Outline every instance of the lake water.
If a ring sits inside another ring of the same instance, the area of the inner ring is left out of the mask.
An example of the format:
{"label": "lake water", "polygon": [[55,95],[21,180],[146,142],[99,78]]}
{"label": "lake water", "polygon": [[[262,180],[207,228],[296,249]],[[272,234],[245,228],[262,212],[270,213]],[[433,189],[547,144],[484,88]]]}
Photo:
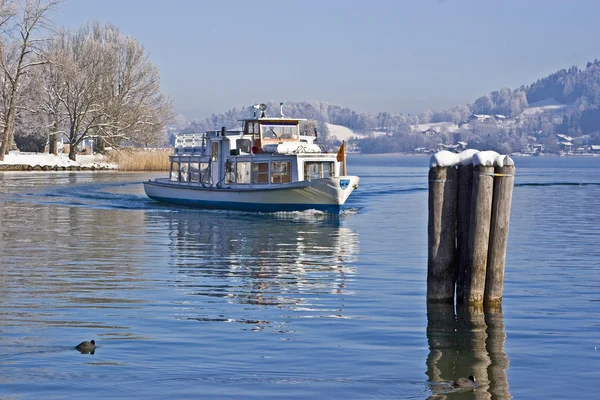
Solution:
{"label": "lake water", "polygon": [[[427,260],[427,157],[349,156],[348,171],[361,176],[360,188],[348,199],[349,210],[339,217],[307,213],[263,214],[205,211],[158,204],[146,198],[139,182],[162,174],[100,173],[0,173],[0,398],[23,399],[55,398],[358,399],[479,399],[596,398],[600,371],[600,157],[516,157],[517,173],[513,200],[502,311],[458,310],[442,306],[427,307],[425,300]],[[472,374],[481,381],[475,392],[452,389],[451,381]],[[91,338],[99,344],[94,354],[80,354],[73,346]]]}

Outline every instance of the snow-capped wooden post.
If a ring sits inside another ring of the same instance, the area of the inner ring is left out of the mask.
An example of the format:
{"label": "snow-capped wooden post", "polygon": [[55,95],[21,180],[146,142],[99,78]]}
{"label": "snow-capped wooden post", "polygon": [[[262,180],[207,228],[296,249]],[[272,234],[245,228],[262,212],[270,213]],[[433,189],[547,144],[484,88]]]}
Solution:
{"label": "snow-capped wooden post", "polygon": [[503,161],[501,166],[496,166],[495,170],[491,221],[488,260],[485,289],[485,299],[486,304],[497,305],[501,303],[503,291],[505,262],[507,246],[511,204],[514,181],[515,168],[513,160],[507,156]]}
{"label": "snow-capped wooden post", "polygon": [[427,300],[437,302],[453,302],[455,291],[457,302],[479,307],[483,305],[498,306],[501,302],[502,296],[509,220],[515,168],[511,158],[491,151],[466,150],[459,154],[441,151],[431,157],[429,174],[428,257]]}
{"label": "snow-capped wooden post", "polygon": [[457,171],[455,166],[458,161],[458,155],[447,151],[441,151],[432,156],[429,170],[428,227],[428,264],[427,287],[427,300],[435,302],[449,302],[453,304],[456,275],[456,251],[455,247],[456,237],[457,184]]}
{"label": "snow-capped wooden post", "polygon": [[471,204],[473,180],[473,173],[472,156],[479,150],[469,149],[459,153],[458,178],[458,195],[457,199],[458,203],[457,218],[457,239],[456,243],[457,253],[457,271],[456,294],[457,302],[462,302],[464,298],[464,293],[466,269],[468,262],[468,244],[470,224]]}
{"label": "snow-capped wooden post", "polygon": [[471,204],[470,224],[468,250],[469,259],[466,267],[464,297],[471,304],[483,304],[486,280],[488,254],[494,183],[494,166],[498,153],[490,151],[484,151],[474,154],[473,159],[473,188]]}

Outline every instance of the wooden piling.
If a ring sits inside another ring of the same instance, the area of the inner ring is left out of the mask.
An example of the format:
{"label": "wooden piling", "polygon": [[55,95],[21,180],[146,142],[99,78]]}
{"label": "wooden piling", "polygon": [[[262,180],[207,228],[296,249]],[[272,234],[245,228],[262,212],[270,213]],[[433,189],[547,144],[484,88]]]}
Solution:
{"label": "wooden piling", "polygon": [[471,304],[483,304],[486,279],[486,272],[490,231],[492,205],[494,182],[494,167],[490,167],[479,165],[473,167],[473,189],[471,203],[471,226],[469,232],[468,248],[469,258],[466,270],[464,298]]}
{"label": "wooden piling", "polygon": [[502,299],[504,278],[504,274],[511,205],[515,171],[514,162],[508,156],[505,161],[505,166],[495,168],[491,223],[490,230],[489,246],[484,299],[486,304],[493,305],[500,304]]}
{"label": "wooden piling", "polygon": [[457,214],[457,239],[456,243],[457,259],[457,272],[456,295],[457,302],[462,302],[464,298],[465,276],[469,258],[468,243],[470,224],[471,202],[472,196],[473,174],[473,165],[458,165],[458,194],[457,199],[458,203]]}
{"label": "wooden piling", "polygon": [[457,186],[457,171],[455,167],[432,167],[429,171],[429,195],[428,204],[429,208],[428,233],[428,265],[427,288],[427,300],[435,302],[447,302],[452,303],[454,299],[454,291],[456,276],[456,256],[455,252],[456,232]]}

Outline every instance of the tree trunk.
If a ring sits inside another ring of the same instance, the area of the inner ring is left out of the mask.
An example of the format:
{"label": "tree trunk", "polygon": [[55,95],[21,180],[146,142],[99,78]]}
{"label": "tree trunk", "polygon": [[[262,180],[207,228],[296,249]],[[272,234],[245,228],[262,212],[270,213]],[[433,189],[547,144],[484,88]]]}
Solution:
{"label": "tree trunk", "polygon": [[6,125],[3,132],[3,139],[2,144],[0,147],[0,161],[4,161],[4,156],[9,153],[12,141],[12,132],[14,129],[14,107],[9,106],[9,109],[7,114]]}
{"label": "tree trunk", "polygon": [[70,160],[75,161],[76,161],[76,152],[77,144],[71,144],[69,147],[69,156],[68,156]]}
{"label": "tree trunk", "polygon": [[100,153],[104,154],[105,148],[105,144],[101,137],[97,136],[94,139],[95,144],[94,145],[97,153]]}
{"label": "tree trunk", "polygon": [[[58,133],[54,133],[50,135],[49,146],[49,153],[56,155],[58,154],[57,144],[58,138]],[[53,128],[54,132],[56,132],[58,128],[58,123],[56,120],[53,124]]]}

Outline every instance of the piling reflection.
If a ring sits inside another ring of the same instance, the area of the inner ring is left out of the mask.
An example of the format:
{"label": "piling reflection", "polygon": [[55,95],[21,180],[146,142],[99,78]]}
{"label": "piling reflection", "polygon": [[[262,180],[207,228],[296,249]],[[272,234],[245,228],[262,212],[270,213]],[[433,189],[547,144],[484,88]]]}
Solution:
{"label": "piling reflection", "polygon": [[[186,295],[203,297],[216,300],[199,299],[196,307],[190,307],[186,317],[203,321],[217,320],[255,324],[271,323],[270,318],[304,317],[309,318],[337,318],[344,317],[340,299],[349,293],[347,287],[355,272],[352,266],[358,251],[358,236],[352,229],[341,226],[340,219],[320,215],[308,216],[300,214],[277,216],[228,214],[224,213],[189,213],[163,215],[169,227],[171,243],[171,263],[178,275],[174,285]],[[254,309],[234,307],[239,304],[254,306],[271,306],[270,310],[279,310],[274,317],[274,311],[258,312]],[[209,303],[231,304],[221,309],[220,315],[212,315]]]}
{"label": "piling reflection", "polygon": [[[432,392],[431,399],[511,399],[506,373],[509,363],[507,355],[504,351],[505,335],[502,310],[498,308],[487,308],[459,305],[455,313],[453,304],[432,304],[427,304],[427,335],[430,352],[426,361],[428,378]],[[472,374],[478,381],[478,387],[472,391],[453,388],[451,383],[460,377],[467,377]]]}

